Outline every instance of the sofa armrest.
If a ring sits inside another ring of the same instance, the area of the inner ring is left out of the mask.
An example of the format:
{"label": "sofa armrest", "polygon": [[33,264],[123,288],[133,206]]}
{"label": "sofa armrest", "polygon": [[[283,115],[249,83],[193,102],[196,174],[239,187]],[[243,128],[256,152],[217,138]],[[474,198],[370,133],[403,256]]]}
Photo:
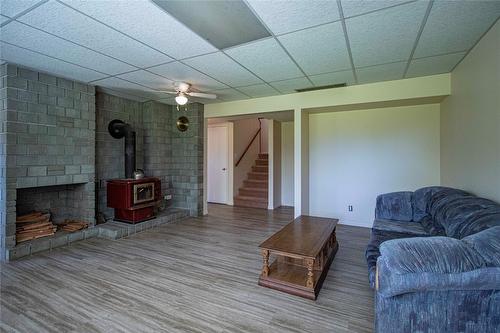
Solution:
{"label": "sofa armrest", "polygon": [[383,219],[405,221],[412,221],[413,215],[412,196],[412,192],[405,191],[403,192],[395,192],[383,194],[378,196],[376,200],[375,219]]}
{"label": "sofa armrest", "polygon": [[500,267],[488,267],[484,260],[476,250],[459,240],[447,237],[416,237],[391,240],[383,243],[380,248],[381,256],[377,259],[376,288],[379,294],[384,297],[390,297],[406,293],[421,291],[462,290],[500,290]]}

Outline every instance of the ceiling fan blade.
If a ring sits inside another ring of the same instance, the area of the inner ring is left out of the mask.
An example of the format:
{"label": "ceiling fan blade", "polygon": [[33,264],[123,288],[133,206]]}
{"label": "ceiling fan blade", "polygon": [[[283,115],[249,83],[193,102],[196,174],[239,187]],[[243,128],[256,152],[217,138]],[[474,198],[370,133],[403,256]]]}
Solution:
{"label": "ceiling fan blade", "polygon": [[197,97],[209,99],[215,99],[218,97],[214,94],[203,93],[195,92],[190,92],[186,93],[190,96],[195,97]]}
{"label": "ceiling fan blade", "polygon": [[153,91],[160,92],[161,92],[169,94],[177,95],[178,92],[177,91],[167,90],[155,90]]}

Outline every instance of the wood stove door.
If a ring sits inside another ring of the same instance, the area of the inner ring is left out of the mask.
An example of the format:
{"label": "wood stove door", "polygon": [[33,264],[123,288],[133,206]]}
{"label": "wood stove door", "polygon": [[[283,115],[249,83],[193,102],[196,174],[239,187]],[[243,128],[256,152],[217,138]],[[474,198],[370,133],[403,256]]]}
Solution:
{"label": "wood stove door", "polygon": [[136,204],[142,203],[154,200],[155,189],[155,185],[152,181],[151,183],[135,184],[134,183],[133,189],[134,199],[133,203]]}

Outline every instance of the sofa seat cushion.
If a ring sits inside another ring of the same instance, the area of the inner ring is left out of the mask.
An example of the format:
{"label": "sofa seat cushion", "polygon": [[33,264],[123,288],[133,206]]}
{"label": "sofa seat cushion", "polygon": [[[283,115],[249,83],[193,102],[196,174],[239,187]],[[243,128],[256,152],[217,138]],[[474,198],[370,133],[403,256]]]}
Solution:
{"label": "sofa seat cushion", "polygon": [[496,226],[466,237],[461,240],[466,243],[477,251],[485,261],[487,266],[491,266],[500,267],[500,226]]}
{"label": "sofa seat cushion", "polygon": [[405,233],[414,236],[427,236],[428,233],[420,222],[411,222],[394,220],[380,219],[375,219],[374,223],[372,228],[374,229],[392,232]]}
{"label": "sofa seat cushion", "polygon": [[403,192],[398,192],[388,193],[383,195],[379,195],[376,200],[375,217],[383,219],[391,219],[405,221],[412,221],[413,217],[412,196],[414,192],[405,191]]}
{"label": "sofa seat cushion", "polygon": [[368,271],[368,277],[370,285],[373,289],[375,286],[375,280],[376,266],[377,260],[380,255],[380,245],[387,240],[403,238],[411,237],[415,237],[415,235],[408,233],[399,232],[391,231],[384,230],[372,229],[371,237],[366,250],[365,255],[367,261]]}

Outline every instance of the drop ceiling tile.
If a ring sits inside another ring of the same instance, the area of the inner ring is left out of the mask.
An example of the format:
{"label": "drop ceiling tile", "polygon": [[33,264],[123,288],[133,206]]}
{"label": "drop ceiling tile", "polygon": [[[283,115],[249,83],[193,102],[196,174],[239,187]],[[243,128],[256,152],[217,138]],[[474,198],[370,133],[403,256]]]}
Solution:
{"label": "drop ceiling tile", "polygon": [[140,70],[136,71],[123,74],[117,76],[123,79],[143,85],[153,89],[160,90],[173,90],[173,81],[156,74],[154,74],[144,70]]}
{"label": "drop ceiling tile", "polygon": [[263,97],[267,96],[278,95],[280,94],[277,90],[267,84],[259,84],[255,85],[252,85],[244,87],[240,87],[237,89],[253,98]]}
{"label": "drop ceiling tile", "polygon": [[277,35],[317,25],[334,21],[339,19],[338,7],[336,1],[311,1],[307,0],[285,1],[277,1],[247,0],[249,4],[269,28],[273,33]]}
{"label": "drop ceiling tile", "polygon": [[5,61],[17,64],[44,72],[74,80],[83,82],[87,82],[99,79],[105,77],[105,75],[89,69],[87,69],[52,58],[38,53],[1,42],[0,41],[1,57]]}
{"label": "drop ceiling tile", "polygon": [[184,60],[183,62],[197,69],[202,72],[207,74],[231,86],[242,86],[262,83],[262,81],[254,75],[221,52],[210,54]]}
{"label": "drop ceiling tile", "polygon": [[409,0],[356,0],[341,0],[341,4],[343,11],[344,17],[347,18],[352,16],[359,15],[373,11],[393,6],[407,2],[409,2]]}
{"label": "drop ceiling tile", "polygon": [[303,76],[303,74],[278,43],[272,38],[263,40],[229,49],[225,51],[228,55],[247,68],[265,81],[275,81],[293,78]]}
{"label": "drop ceiling tile", "polygon": [[358,83],[360,84],[376,82],[391,80],[395,80],[402,79],[403,77],[407,62],[396,62],[398,63],[393,63],[361,68],[357,68],[356,71],[358,79]]}
{"label": "drop ceiling tile", "polygon": [[1,28],[2,32],[0,36],[0,40],[50,56],[85,67],[104,73],[111,75],[133,70],[136,68],[119,61],[62,39],[33,28],[18,22],[14,21]]}
{"label": "drop ceiling tile", "polygon": [[500,1],[435,1],[432,8],[416,49],[414,57],[418,58],[423,57],[448,53],[465,51],[471,48],[483,34],[495,21],[500,15]]}
{"label": "drop ceiling tile", "polygon": [[413,77],[431,75],[451,72],[455,65],[465,56],[466,52],[461,52],[459,53],[449,54],[445,55],[422,58],[412,60],[409,67],[406,77]]}
{"label": "drop ceiling tile", "polygon": [[131,82],[126,81],[116,77],[112,77],[92,82],[92,84],[97,86],[114,90],[119,91],[123,93],[141,97],[145,98],[149,100],[162,99],[171,98],[171,95],[165,93],[152,91],[147,88]]}
{"label": "drop ceiling tile", "polygon": [[351,67],[344,34],[342,26],[340,22],[333,23],[288,34],[278,37],[279,40],[307,75],[311,75],[329,72],[344,70]]}
{"label": "drop ceiling tile", "polygon": [[63,0],[70,6],[92,17],[113,27],[118,30],[175,58],[180,59],[216,51],[214,47],[205,40],[190,30],[152,2],[148,0],[139,0],[129,1],[117,0],[99,1],[77,0]]}
{"label": "drop ceiling tile", "polygon": [[60,37],[67,39],[92,49],[139,67],[150,66],[171,61],[171,58],[104,25],[58,2],[49,2],[40,6],[19,18],[20,21],[36,27]]}
{"label": "drop ceiling tile", "polygon": [[140,102],[145,102],[149,100],[149,98],[148,98],[137,96],[120,91],[107,88],[100,86],[99,85],[96,89],[97,91],[124,98]]}
{"label": "drop ceiling tile", "polygon": [[313,82],[315,86],[322,86],[338,84],[346,83],[347,85],[351,85],[355,84],[355,82],[352,70],[345,70],[347,71],[342,71],[317,75],[309,76],[309,79]]}
{"label": "drop ceiling tile", "polygon": [[13,17],[30,8],[40,2],[42,1],[40,0],[0,0],[0,7],[2,15],[8,16],[9,17]]}
{"label": "drop ceiling tile", "polygon": [[307,78],[303,77],[301,78],[297,78],[289,80],[278,81],[268,83],[271,85],[279,91],[284,94],[291,93],[295,93],[296,91],[294,90],[299,89],[308,88],[312,87],[312,85]]}
{"label": "drop ceiling tile", "polygon": [[424,16],[428,3],[427,1],[420,1],[395,7],[365,15],[352,18],[345,21],[355,66],[360,67],[400,61],[408,60]]}
{"label": "drop ceiling tile", "polygon": [[174,62],[166,64],[149,68],[148,71],[161,75],[165,77],[174,81],[179,81],[186,82],[192,84],[194,88],[202,90],[202,91],[219,89],[223,88],[227,88],[227,86],[213,79],[208,76],[201,73],[179,62]]}
{"label": "drop ceiling tile", "polygon": [[237,100],[248,99],[249,97],[232,88],[227,88],[229,89],[224,89],[212,91],[212,93],[216,94],[217,96],[217,100],[222,101],[232,101]]}

